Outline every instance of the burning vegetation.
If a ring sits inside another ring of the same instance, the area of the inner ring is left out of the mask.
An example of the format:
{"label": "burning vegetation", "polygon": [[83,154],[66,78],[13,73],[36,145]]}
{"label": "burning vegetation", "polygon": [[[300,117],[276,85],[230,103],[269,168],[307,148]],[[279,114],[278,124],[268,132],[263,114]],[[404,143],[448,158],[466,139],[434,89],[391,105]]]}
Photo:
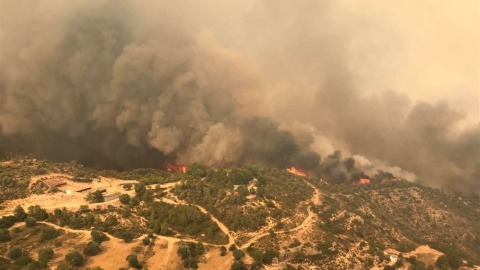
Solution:
{"label": "burning vegetation", "polygon": [[366,178],[363,178],[359,180],[357,184],[358,185],[366,185],[370,184],[370,179]]}
{"label": "burning vegetation", "polygon": [[308,178],[309,176],[308,174],[299,170],[293,166],[291,167],[286,169],[287,171],[291,173],[299,176],[306,177]]}
{"label": "burning vegetation", "polygon": [[172,164],[172,163],[165,162],[165,164],[167,171],[176,171],[186,173],[187,167],[185,166],[180,165],[176,164]]}

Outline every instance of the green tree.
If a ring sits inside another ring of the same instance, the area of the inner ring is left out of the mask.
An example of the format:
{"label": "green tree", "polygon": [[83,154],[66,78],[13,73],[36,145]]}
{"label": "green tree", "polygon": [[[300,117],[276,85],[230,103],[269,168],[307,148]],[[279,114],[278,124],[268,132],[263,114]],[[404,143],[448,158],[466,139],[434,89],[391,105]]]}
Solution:
{"label": "green tree", "polygon": [[89,212],[90,210],[88,205],[81,205],[79,211],[83,213]]}
{"label": "green tree", "polygon": [[54,228],[49,226],[46,226],[42,228],[42,232],[40,237],[40,241],[42,242],[58,237],[60,233]]}
{"label": "green tree", "polygon": [[228,179],[231,180],[229,181],[235,185],[246,185],[250,182],[249,181],[253,179],[253,175],[251,171],[245,169],[233,168],[228,175]]}
{"label": "green tree", "polygon": [[[23,265],[25,266],[30,264],[32,267],[26,269],[32,269],[30,268],[36,269],[34,268],[36,264],[33,261],[27,254],[22,254],[21,256],[16,259],[15,258],[14,264],[17,265]],[[22,269],[24,269],[23,267]]]}
{"label": "green tree", "polygon": [[110,240],[108,236],[104,233],[96,230],[92,230],[91,234],[92,240],[98,243],[101,243]]}
{"label": "green tree", "polygon": [[28,207],[28,215],[35,218],[38,221],[42,221],[48,218],[48,214],[45,209],[41,208],[39,205],[36,205]]}
{"label": "green tree", "polygon": [[236,245],[234,244],[233,244],[229,247],[229,251],[233,251],[237,249]]}
{"label": "green tree", "polygon": [[136,196],[140,198],[143,197],[144,194],[146,190],[146,184],[144,182],[140,182],[137,184],[135,184],[135,192]]}
{"label": "green tree", "polygon": [[278,258],[279,256],[279,252],[271,249],[267,249],[262,255],[262,263],[267,264],[271,264],[273,259],[273,258],[277,257]]}
{"label": "green tree", "polygon": [[88,242],[83,251],[84,254],[89,256],[93,256],[96,255],[101,252],[102,249],[101,248],[99,243],[94,241],[89,241],[91,242]]}
{"label": "green tree", "polygon": [[39,250],[38,255],[38,261],[41,267],[45,268],[46,267],[49,260],[53,258],[54,253],[53,249],[49,247],[46,247]]}
{"label": "green tree", "polygon": [[17,206],[14,210],[14,217],[19,221],[23,221],[27,217],[27,213],[25,211],[22,206],[18,205]]}
{"label": "green tree", "polygon": [[22,256],[23,255],[23,251],[22,251],[21,247],[17,246],[12,246],[9,251],[8,256],[10,259],[14,260]]}
{"label": "green tree", "polygon": [[95,203],[104,202],[105,200],[105,199],[102,192],[99,190],[94,191],[96,192],[91,193],[87,196],[87,200],[90,202]]}
{"label": "green tree", "polygon": [[1,229],[0,230],[0,242],[5,242],[10,241],[12,237],[11,236],[9,230],[5,228]]}
{"label": "green tree", "polygon": [[131,254],[126,257],[126,260],[131,268],[132,267],[139,269],[142,267],[138,260],[137,256],[135,254]]}
{"label": "green tree", "polygon": [[73,270],[73,268],[68,265],[65,261],[60,261],[57,266],[56,270]]}
{"label": "green tree", "polygon": [[160,232],[161,235],[166,235],[170,233],[170,231],[167,223],[165,222],[164,221],[161,225]]}
{"label": "green tree", "polygon": [[119,197],[119,201],[123,204],[129,204],[131,200],[131,197],[127,194],[121,194]]}
{"label": "green tree", "polygon": [[37,220],[33,217],[29,216],[31,217],[27,217],[25,220],[25,223],[26,227],[32,227],[36,225]]}
{"label": "green tree", "polygon": [[110,215],[106,217],[105,222],[104,221],[105,226],[109,227],[116,226],[118,224],[118,220],[115,215]]}
{"label": "green tree", "polygon": [[254,177],[257,177],[259,174],[259,170],[258,166],[252,164],[248,164],[244,166],[244,169],[248,170],[252,173]]}
{"label": "green tree", "polygon": [[180,256],[182,260],[184,260],[188,259],[191,255],[190,248],[188,244],[188,243],[182,241],[179,245],[177,251],[177,252]]}
{"label": "green tree", "polygon": [[123,187],[125,190],[131,190],[132,186],[132,184],[130,183],[126,184],[124,184]]}
{"label": "green tree", "polygon": [[146,237],[142,239],[143,246],[144,245],[146,246],[150,244],[150,239]]}
{"label": "green tree", "polygon": [[238,249],[234,250],[233,253],[234,259],[238,261],[239,260],[243,259],[245,255],[245,254],[242,250]]}
{"label": "green tree", "polygon": [[226,247],[225,246],[221,246],[220,249],[220,256],[225,256],[227,251]]}
{"label": "green tree", "polygon": [[134,237],[132,233],[133,232],[128,231],[124,231],[121,235],[120,237],[127,243],[133,242],[132,241]]}
{"label": "green tree", "polygon": [[243,261],[235,261],[232,265],[230,269],[231,270],[247,270],[247,268],[245,264],[244,265]]}
{"label": "green tree", "polygon": [[205,252],[205,248],[202,242],[197,242],[195,249],[196,254],[199,255],[204,254]]}
{"label": "green tree", "polygon": [[201,164],[195,163],[187,170],[187,174],[194,176],[196,178],[202,178],[206,176],[207,175],[207,171],[206,170]]}
{"label": "green tree", "polygon": [[69,263],[71,266],[78,267],[82,266],[84,264],[85,260],[82,254],[79,252],[75,250],[71,250],[65,257],[65,261]]}
{"label": "green tree", "polygon": [[294,251],[293,257],[293,261],[297,263],[300,263],[304,261],[305,259],[305,255],[303,251],[299,250],[295,252]]}

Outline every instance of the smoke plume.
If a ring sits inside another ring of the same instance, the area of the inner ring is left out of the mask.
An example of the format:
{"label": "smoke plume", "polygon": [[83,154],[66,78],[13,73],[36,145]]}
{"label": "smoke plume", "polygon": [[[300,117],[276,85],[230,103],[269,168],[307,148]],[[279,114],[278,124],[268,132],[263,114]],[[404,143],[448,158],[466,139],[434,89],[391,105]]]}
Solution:
{"label": "smoke plume", "polygon": [[[478,115],[478,64],[460,73],[463,67],[471,65],[472,57],[436,57],[446,51],[454,55],[469,53],[478,58],[478,40],[458,36],[462,48],[445,50],[434,33],[437,26],[444,28],[443,34],[453,33],[464,25],[456,25],[444,2],[432,11],[445,16],[445,25],[433,25],[419,10],[413,15],[418,21],[414,28],[403,16],[414,7],[413,1],[398,9],[375,1],[355,4],[345,1],[249,1],[235,4],[212,0],[179,2],[175,1],[48,1],[4,0],[1,4],[0,150],[31,153],[54,160],[75,160],[92,166],[123,169],[142,167],[162,167],[166,161],[188,165],[197,162],[210,167],[235,166],[251,162],[282,168],[295,166],[334,182],[347,182],[382,173],[435,186],[449,185],[460,191],[480,194],[480,130]],[[435,70],[425,63],[437,61]],[[460,6],[461,10],[469,12],[472,8]]]}

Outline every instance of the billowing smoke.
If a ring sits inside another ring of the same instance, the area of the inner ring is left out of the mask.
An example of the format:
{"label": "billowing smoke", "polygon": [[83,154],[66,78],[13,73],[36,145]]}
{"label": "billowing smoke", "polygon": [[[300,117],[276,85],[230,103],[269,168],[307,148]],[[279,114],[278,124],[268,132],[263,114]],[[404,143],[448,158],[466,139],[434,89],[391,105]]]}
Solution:
{"label": "billowing smoke", "polygon": [[[74,160],[90,165],[113,168],[162,167],[166,161],[189,165],[197,161],[210,167],[239,165],[252,162],[283,168],[293,165],[321,176],[332,182],[353,181],[382,172],[413,181],[418,180],[434,186],[449,184],[460,190],[480,193],[480,131],[477,117],[468,113],[479,106],[472,103],[463,111],[447,103],[402,91],[385,89],[406,86],[398,83],[388,84],[403,64],[393,53],[405,51],[408,46],[404,36],[385,17],[348,7],[341,1],[336,4],[319,1],[255,1],[233,4],[216,1],[188,1],[181,4],[175,1],[30,1],[6,0],[1,3],[0,149],[30,153],[56,160]],[[476,89],[478,98],[478,83],[469,80],[463,87]],[[386,63],[395,67],[381,71]],[[372,43],[368,37],[380,40]]]}

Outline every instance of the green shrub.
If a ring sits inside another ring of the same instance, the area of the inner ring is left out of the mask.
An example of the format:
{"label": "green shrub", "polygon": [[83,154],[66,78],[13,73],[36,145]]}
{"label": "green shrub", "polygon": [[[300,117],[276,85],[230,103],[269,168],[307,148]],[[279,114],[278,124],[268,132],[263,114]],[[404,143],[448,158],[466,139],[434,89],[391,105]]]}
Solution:
{"label": "green shrub", "polygon": [[8,256],[10,259],[14,260],[18,258],[23,255],[23,251],[22,251],[21,247],[17,246],[12,246],[9,251]]}
{"label": "green shrub", "polygon": [[104,233],[96,230],[92,230],[91,232],[92,240],[98,243],[101,243],[110,240],[110,238]]}
{"label": "green shrub", "polygon": [[139,269],[142,267],[138,260],[137,256],[135,254],[131,254],[126,257],[126,260],[131,268],[132,267]]}
{"label": "green shrub", "polygon": [[28,217],[25,219],[25,223],[26,227],[32,227],[36,225],[37,220],[33,217]]}
{"label": "green shrub", "polygon": [[75,250],[71,250],[65,257],[65,261],[68,262],[71,266],[78,267],[82,266],[84,264],[85,260],[82,254],[79,252]]}
{"label": "green shrub", "polygon": [[0,229],[0,242],[6,242],[11,240],[11,238],[12,238],[8,229],[4,228],[5,229]]}
{"label": "green shrub", "polygon": [[93,256],[96,255],[101,252],[101,248],[99,243],[94,241],[89,241],[91,242],[88,242],[83,251],[84,254],[89,256]]}
{"label": "green shrub", "polygon": [[60,234],[61,233],[54,228],[49,226],[46,226],[42,228],[42,232],[40,237],[40,241],[43,242],[48,240],[53,239],[59,236]]}

